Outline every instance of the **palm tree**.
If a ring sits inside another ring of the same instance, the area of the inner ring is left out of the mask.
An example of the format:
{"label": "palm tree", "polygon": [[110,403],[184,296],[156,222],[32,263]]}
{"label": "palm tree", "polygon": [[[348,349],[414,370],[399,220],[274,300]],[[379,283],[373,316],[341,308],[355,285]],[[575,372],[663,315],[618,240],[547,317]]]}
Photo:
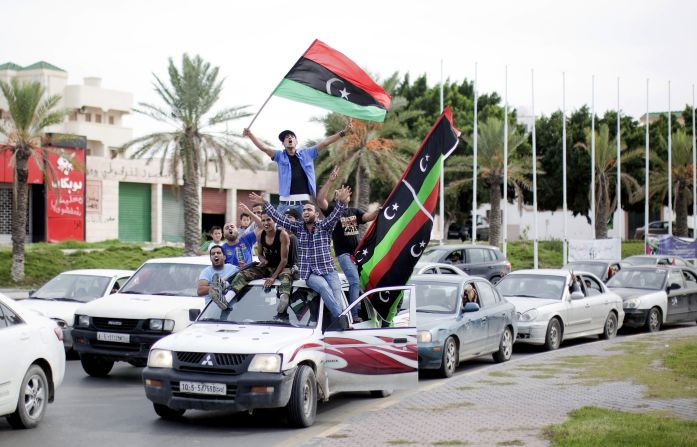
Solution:
{"label": "palm tree", "polygon": [[[478,176],[485,181],[489,189],[491,210],[489,221],[490,227],[489,244],[497,246],[501,238],[501,194],[504,177],[504,123],[496,117],[491,117],[478,126],[477,163]],[[527,176],[531,171],[530,160],[517,156],[516,149],[527,139],[526,135],[519,133],[517,129],[509,125],[508,138],[508,180],[515,190],[517,198],[522,202],[522,190],[531,188],[531,183]],[[453,173],[458,174],[458,180],[448,183],[448,187],[454,189],[472,182],[471,175],[473,163],[473,156],[460,156],[450,156],[446,163],[446,173]],[[471,136],[466,137],[468,144],[472,145]]]}
{"label": "palm tree", "polygon": [[[405,98],[392,96],[391,103],[385,122],[381,123],[353,120],[353,132],[328,151],[328,155],[320,160],[317,165],[318,177],[330,171],[335,166],[340,166],[335,186],[353,176],[355,183],[353,194],[354,206],[366,209],[371,201],[371,179],[378,179],[391,186],[398,182],[409,160],[410,153],[416,151],[416,143],[408,138],[408,130],[404,122],[421,112],[404,112],[407,102]],[[324,123],[327,135],[334,134],[345,127],[345,117],[336,113],[331,113],[319,121]],[[394,74],[384,81],[382,86],[384,90],[392,95],[399,81],[398,74]]]}
{"label": "palm tree", "polygon": [[[672,158],[672,185],[674,197],[675,225],[672,232],[677,236],[688,237],[688,207],[692,200],[692,141],[683,128],[672,134],[671,154]],[[668,192],[668,176],[667,161],[653,156],[652,161],[655,167],[651,171],[650,197],[656,196],[662,204]]]}
{"label": "palm tree", "polygon": [[41,140],[47,127],[61,123],[67,111],[56,109],[61,97],[57,95],[44,98],[45,90],[39,82],[25,82],[20,84],[15,78],[8,83],[0,81],[0,87],[9,107],[9,120],[0,121],[0,131],[8,140],[9,148],[4,149],[12,152],[11,162],[14,166],[11,233],[12,247],[12,257],[11,278],[13,282],[21,282],[24,278],[26,229],[28,206],[28,163],[30,158],[34,159],[39,167],[43,166],[42,157]]}
{"label": "palm tree", "polygon": [[[616,187],[617,183],[616,138],[611,140],[609,136],[609,128],[607,124],[601,124],[599,132],[595,132],[595,192],[596,198],[595,223],[596,239],[602,239],[607,238],[608,226],[608,219],[613,209],[617,206]],[[621,172],[622,186],[628,193],[630,203],[634,203],[643,197],[643,192],[637,180],[627,172]],[[622,165],[642,157],[644,153],[642,148],[627,151],[625,143],[621,143],[621,152],[620,156]],[[585,142],[580,142],[575,145],[591,152],[591,130],[585,128]]]}
{"label": "palm tree", "polygon": [[240,134],[213,128],[250,115],[245,106],[226,108],[214,113],[209,113],[220,97],[223,80],[218,78],[219,67],[213,67],[198,55],[192,58],[184,53],[180,70],[170,57],[168,67],[169,81],[168,85],[155,75],[154,90],[164,102],[164,108],[142,102],[135,111],[172,126],[174,130],[154,133],[132,140],[120,148],[122,152],[134,147],[131,158],[160,158],[160,173],[167,168],[177,184],[182,173],[185,228],[185,254],[194,255],[200,242],[200,177],[206,178],[209,164],[213,163],[221,174],[221,186],[224,179],[226,162],[236,168],[246,168],[254,170],[258,164],[256,156],[248,152],[247,148],[239,144]]}

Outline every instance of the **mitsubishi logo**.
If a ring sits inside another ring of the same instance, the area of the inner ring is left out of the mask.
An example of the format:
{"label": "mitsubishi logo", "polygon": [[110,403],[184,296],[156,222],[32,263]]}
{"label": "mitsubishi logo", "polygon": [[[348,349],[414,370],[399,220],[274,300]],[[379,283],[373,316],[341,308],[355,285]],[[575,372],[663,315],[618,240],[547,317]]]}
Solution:
{"label": "mitsubishi logo", "polygon": [[206,355],[203,360],[202,359],[201,365],[208,366],[213,366],[214,364],[213,358],[214,358],[212,354],[206,354]]}

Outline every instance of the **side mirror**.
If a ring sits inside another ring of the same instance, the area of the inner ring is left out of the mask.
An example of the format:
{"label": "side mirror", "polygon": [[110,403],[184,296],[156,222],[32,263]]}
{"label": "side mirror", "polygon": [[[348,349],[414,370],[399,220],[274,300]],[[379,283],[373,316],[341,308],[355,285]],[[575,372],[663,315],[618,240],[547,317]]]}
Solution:
{"label": "side mirror", "polygon": [[572,300],[577,300],[585,298],[585,296],[582,291],[573,291],[570,296]]}
{"label": "side mirror", "polygon": [[668,291],[676,290],[681,288],[680,284],[676,283],[671,283],[668,288]]}
{"label": "side mirror", "polygon": [[478,303],[471,302],[467,302],[464,307],[463,309],[463,313],[465,313],[476,312],[480,310],[480,307]]}
{"label": "side mirror", "polygon": [[341,331],[345,330],[349,328],[349,320],[347,314],[342,314],[338,318],[333,320],[328,327],[326,331]]}
{"label": "side mirror", "polygon": [[193,309],[189,309],[189,321],[194,321],[197,319],[201,312],[201,310],[196,308],[191,308]]}

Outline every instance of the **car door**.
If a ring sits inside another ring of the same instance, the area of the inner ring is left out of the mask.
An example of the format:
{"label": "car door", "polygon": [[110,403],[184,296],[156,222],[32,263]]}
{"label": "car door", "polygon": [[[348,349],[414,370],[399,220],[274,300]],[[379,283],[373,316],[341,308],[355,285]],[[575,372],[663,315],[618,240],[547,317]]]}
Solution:
{"label": "car door", "polygon": [[482,277],[488,279],[493,268],[493,264],[489,256],[488,250],[483,248],[469,248],[465,250],[465,259],[466,263],[463,269],[470,275]]}
{"label": "car door", "polygon": [[[342,329],[336,324],[331,324],[323,336],[323,350],[325,357],[325,368],[331,392],[386,390],[414,388],[418,383],[418,353],[416,337],[415,299],[411,299],[415,292],[414,286],[375,288],[364,294],[351,306],[343,311],[342,315],[348,315],[352,307],[361,303],[371,317],[372,326],[362,323],[352,328]],[[388,292],[393,295],[401,291],[402,300],[395,317],[391,327],[382,327],[380,320],[375,318],[375,312],[370,301],[382,299],[381,292]]]}
{"label": "car door", "polygon": [[591,320],[589,329],[594,331],[603,329],[606,319],[611,307],[610,301],[600,281],[595,277],[591,275],[580,275],[582,280],[585,299],[590,306],[590,312]]}
{"label": "car door", "polygon": [[487,335],[485,353],[493,352],[498,348],[501,334],[503,331],[506,316],[501,302],[497,293],[489,283],[484,281],[477,281],[477,287],[479,294],[480,305],[484,314],[485,321],[487,328]]}
{"label": "car door", "polygon": [[691,291],[687,289],[683,275],[682,270],[674,268],[669,271],[667,283],[668,291],[666,322],[672,322],[681,321],[684,315],[689,312],[689,303]]}
{"label": "car door", "polygon": [[689,269],[683,269],[682,271],[686,286],[686,289],[689,293],[688,302],[685,308],[685,313],[682,318],[685,321],[693,321],[697,320],[697,274]]}
{"label": "car door", "polygon": [[479,298],[480,309],[475,312],[463,312],[464,304],[466,300],[462,300],[460,309],[461,317],[458,333],[461,343],[460,352],[461,356],[469,357],[481,355],[481,353],[485,352],[488,340],[488,322],[487,314],[490,310],[483,307],[481,300],[480,281],[473,280],[464,284],[471,284],[475,289]]}
{"label": "car door", "polygon": [[[564,331],[565,336],[579,333],[589,331],[591,327],[592,318],[591,301],[586,296],[582,285],[581,290],[584,296],[578,299],[572,299],[570,287],[568,285],[567,287],[565,299],[567,304],[567,319]],[[577,278],[581,279],[580,274]]]}
{"label": "car door", "polygon": [[15,312],[0,302],[0,346],[2,353],[0,357],[0,414],[5,414],[13,411],[17,402],[19,383],[23,377],[26,360],[24,354],[31,351],[31,335],[28,327]]}

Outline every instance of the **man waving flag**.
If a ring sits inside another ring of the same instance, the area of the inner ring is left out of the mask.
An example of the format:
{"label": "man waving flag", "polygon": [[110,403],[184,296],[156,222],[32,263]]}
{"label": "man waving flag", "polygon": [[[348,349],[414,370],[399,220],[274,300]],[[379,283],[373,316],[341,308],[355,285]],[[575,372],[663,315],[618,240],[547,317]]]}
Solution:
{"label": "man waving flag", "polygon": [[347,116],[363,120],[380,122],[384,121],[386,112],[390,105],[390,96],[379,86],[357,65],[343,54],[335,50],[319,40],[315,40],[307,50],[291,69],[274,91],[273,95],[312,105],[316,105]]}
{"label": "man waving flag", "polygon": [[[365,290],[381,287],[405,285],[411,275],[414,266],[429,243],[438,196],[441,160],[447,158],[455,149],[458,143],[459,131],[453,126],[451,109],[447,107],[439,118],[411,160],[400,180],[393,189],[383,206],[382,211],[370,227],[356,249],[355,256],[360,276],[361,286]],[[389,322],[398,308],[398,295],[382,297],[373,301],[373,305],[383,318]]]}

